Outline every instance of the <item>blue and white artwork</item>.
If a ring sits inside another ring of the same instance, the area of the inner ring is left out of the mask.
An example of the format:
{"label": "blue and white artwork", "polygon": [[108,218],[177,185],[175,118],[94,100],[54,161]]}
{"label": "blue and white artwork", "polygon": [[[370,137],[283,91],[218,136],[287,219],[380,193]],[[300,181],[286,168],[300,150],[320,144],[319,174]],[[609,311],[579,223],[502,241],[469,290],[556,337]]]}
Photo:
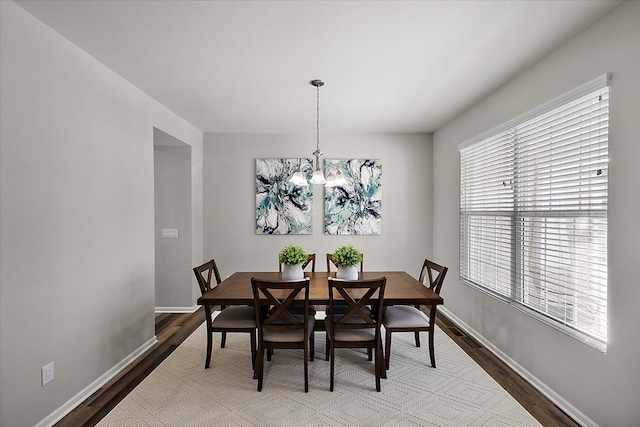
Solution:
{"label": "blue and white artwork", "polygon": [[327,174],[331,173],[336,174],[339,169],[347,181],[346,185],[338,187],[329,187],[325,189],[325,234],[336,235],[381,235],[382,197],[382,166],[380,160],[364,159],[325,159],[325,170]]}
{"label": "blue and white artwork", "polygon": [[256,159],[256,234],[312,234],[312,200],[313,192],[311,186],[296,186],[288,181],[300,167],[309,180],[313,171],[311,159]]}

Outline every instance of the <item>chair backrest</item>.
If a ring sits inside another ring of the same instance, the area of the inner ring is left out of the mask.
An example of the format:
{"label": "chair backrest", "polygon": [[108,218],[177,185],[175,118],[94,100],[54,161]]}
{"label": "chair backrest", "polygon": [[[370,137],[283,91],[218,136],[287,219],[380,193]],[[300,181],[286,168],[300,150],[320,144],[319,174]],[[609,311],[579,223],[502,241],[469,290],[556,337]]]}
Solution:
{"label": "chair backrest", "polygon": [[[439,294],[447,272],[448,268],[435,263],[425,258],[421,271],[419,279],[420,282],[426,285],[437,294]],[[428,283],[425,283],[425,280],[428,276]]]}
{"label": "chair backrest", "polygon": [[197,267],[194,267],[193,270],[199,285],[201,292],[203,295],[208,291],[212,289],[212,279],[214,276],[217,284],[221,283],[220,275],[216,264],[214,258],[208,262]]}
{"label": "chair backrest", "polygon": [[[268,281],[252,278],[251,280],[254,298],[254,304],[256,315],[256,320],[259,331],[267,329],[274,330],[289,330],[302,329],[308,332],[309,294],[309,278],[292,281]],[[293,304],[300,293],[304,293],[304,313],[308,315],[298,316],[294,315],[289,309]]]}
{"label": "chair backrest", "polygon": [[[376,278],[378,279],[355,280],[345,280],[328,278],[329,304],[329,327],[335,329],[365,329],[376,328],[379,334],[379,326],[378,319],[382,319],[383,315],[383,306],[386,277]],[[335,305],[334,292],[337,292],[348,306],[348,310],[343,314],[341,313],[335,314],[334,305]],[[372,311],[367,311],[363,310],[364,306],[372,305]]]}
{"label": "chair backrest", "polygon": [[[307,261],[306,261],[302,264],[302,268],[305,269],[310,263],[311,265],[311,272],[315,272],[316,254],[314,253],[312,254],[307,254]],[[279,272],[282,272],[282,263],[279,263]]]}
{"label": "chair backrest", "polygon": [[[332,264],[337,267],[335,263],[333,261],[333,257],[331,253],[327,253],[326,256],[327,272],[331,272],[331,266]],[[363,260],[364,258],[362,253],[360,253],[362,260],[360,264],[360,272],[363,272]]]}

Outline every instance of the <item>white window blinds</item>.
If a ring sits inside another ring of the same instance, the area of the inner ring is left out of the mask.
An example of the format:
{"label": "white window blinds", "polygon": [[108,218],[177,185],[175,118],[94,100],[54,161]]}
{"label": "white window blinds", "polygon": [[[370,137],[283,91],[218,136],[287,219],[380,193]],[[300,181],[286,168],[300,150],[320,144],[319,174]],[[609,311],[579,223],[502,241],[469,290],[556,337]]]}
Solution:
{"label": "white window blinds", "polygon": [[499,132],[461,149],[460,248],[460,279],[517,306],[601,350],[606,349],[607,265],[608,104],[607,79],[602,77],[598,82],[553,102],[552,106],[540,109],[502,128]]}

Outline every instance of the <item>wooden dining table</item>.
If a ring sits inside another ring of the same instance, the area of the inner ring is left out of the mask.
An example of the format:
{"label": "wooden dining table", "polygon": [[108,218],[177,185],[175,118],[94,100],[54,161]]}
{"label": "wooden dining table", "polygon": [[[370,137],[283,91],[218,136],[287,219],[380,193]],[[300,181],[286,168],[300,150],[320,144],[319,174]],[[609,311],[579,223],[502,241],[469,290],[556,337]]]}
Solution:
{"label": "wooden dining table", "polygon": [[[441,297],[407,273],[402,271],[378,271],[374,272],[359,272],[358,279],[374,279],[382,277],[386,277],[386,283],[383,301],[384,306],[393,305],[431,305],[430,322],[435,322],[436,312],[436,307],[444,302]],[[263,280],[272,281],[282,280],[282,273],[276,272],[236,272],[196,300],[199,305],[254,305],[254,299],[251,281],[253,277]],[[328,277],[335,277],[335,273],[321,272],[305,272],[305,277],[309,277],[309,305],[329,305],[329,298]],[[334,294],[334,304],[339,303],[342,298],[339,294]],[[384,369],[381,377],[386,379],[387,373]],[[303,305],[303,298],[298,302]],[[384,365],[384,353],[382,357]]]}
{"label": "wooden dining table", "polygon": [[[386,285],[384,297],[384,305],[427,305],[436,306],[444,303],[441,297],[407,273],[402,271],[378,271],[374,272],[359,272],[359,279],[372,279],[386,277]],[[275,281],[282,280],[282,273],[276,272],[237,272],[227,278],[215,287],[196,300],[199,305],[250,305],[254,304],[251,280],[252,276],[262,280]],[[305,272],[305,277],[310,278],[309,291],[309,305],[329,305],[328,277],[335,277],[335,273],[319,272]],[[337,293],[334,297],[334,304],[342,299]],[[435,318],[435,310],[431,310]]]}

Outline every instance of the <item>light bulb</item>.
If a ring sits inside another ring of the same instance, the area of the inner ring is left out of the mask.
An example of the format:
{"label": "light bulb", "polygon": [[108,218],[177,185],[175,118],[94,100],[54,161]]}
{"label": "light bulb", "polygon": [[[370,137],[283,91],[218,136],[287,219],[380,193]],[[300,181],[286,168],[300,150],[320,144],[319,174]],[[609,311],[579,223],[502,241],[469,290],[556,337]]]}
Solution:
{"label": "light bulb", "polygon": [[302,186],[308,186],[307,180],[306,179],[302,173],[301,170],[299,170],[293,174],[289,181],[290,182],[295,185]]}
{"label": "light bulb", "polygon": [[326,180],[321,170],[316,170],[313,174],[313,175],[310,181],[313,184],[325,184]]}
{"label": "light bulb", "polygon": [[329,175],[327,177],[325,187],[334,187],[336,184],[336,180],[335,176],[331,173],[329,173]]}
{"label": "light bulb", "polygon": [[334,185],[337,186],[343,186],[347,185],[347,183],[346,179],[342,173],[341,170],[338,170],[335,177],[335,181]]}

